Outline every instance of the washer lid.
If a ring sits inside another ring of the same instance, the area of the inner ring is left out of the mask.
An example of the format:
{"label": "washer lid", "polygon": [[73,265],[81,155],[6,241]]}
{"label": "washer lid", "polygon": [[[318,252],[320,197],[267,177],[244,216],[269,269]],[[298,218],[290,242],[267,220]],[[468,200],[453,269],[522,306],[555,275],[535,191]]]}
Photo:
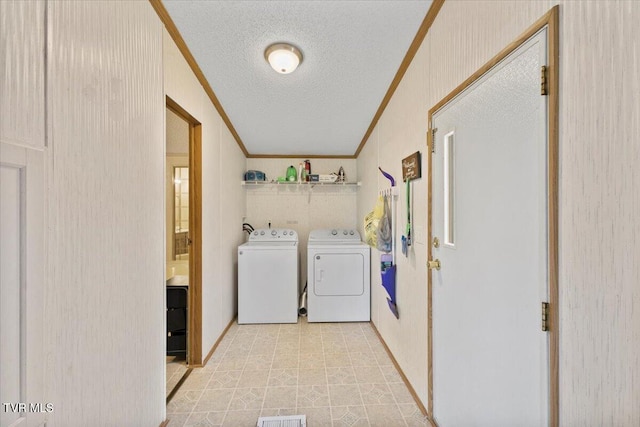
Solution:
{"label": "washer lid", "polygon": [[340,242],[346,242],[353,243],[362,241],[358,231],[354,229],[348,229],[334,228],[332,229],[322,229],[312,230],[309,235],[309,243],[316,242],[329,242],[333,243]]}

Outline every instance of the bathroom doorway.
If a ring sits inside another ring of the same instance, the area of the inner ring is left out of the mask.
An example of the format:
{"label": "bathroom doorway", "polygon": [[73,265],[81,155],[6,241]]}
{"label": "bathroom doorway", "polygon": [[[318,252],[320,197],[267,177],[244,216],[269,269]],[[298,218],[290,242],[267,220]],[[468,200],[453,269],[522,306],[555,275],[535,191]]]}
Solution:
{"label": "bathroom doorway", "polygon": [[186,378],[193,367],[200,366],[202,362],[201,337],[202,323],[201,298],[201,128],[201,123],[168,96],[166,102],[166,246],[166,344],[166,394],[168,402],[175,391]]}

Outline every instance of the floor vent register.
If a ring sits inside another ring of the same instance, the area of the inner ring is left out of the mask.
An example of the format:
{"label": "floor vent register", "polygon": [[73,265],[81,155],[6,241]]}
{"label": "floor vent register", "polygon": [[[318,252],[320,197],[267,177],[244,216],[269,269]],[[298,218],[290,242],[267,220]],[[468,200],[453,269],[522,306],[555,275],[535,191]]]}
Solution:
{"label": "floor vent register", "polygon": [[306,427],[306,415],[296,415],[292,416],[286,416],[264,417],[259,417],[257,424],[257,427]]}

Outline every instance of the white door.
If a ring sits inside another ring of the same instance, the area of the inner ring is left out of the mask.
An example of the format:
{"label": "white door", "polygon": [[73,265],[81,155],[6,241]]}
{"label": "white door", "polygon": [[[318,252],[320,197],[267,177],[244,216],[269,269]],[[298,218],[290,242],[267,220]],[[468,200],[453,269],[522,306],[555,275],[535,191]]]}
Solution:
{"label": "white door", "polygon": [[432,155],[432,235],[440,241],[432,249],[433,258],[441,261],[441,270],[432,269],[433,349],[433,416],[440,427],[491,426],[548,426],[549,366],[548,336],[541,329],[541,302],[547,301],[547,98],[540,93],[541,66],[546,64],[547,46],[545,29],[524,44],[433,115],[435,151]]}
{"label": "white door", "polygon": [[0,143],[0,360],[0,426],[41,426],[46,413],[53,411],[53,407],[44,402],[44,365],[43,280],[43,210],[43,152]]}

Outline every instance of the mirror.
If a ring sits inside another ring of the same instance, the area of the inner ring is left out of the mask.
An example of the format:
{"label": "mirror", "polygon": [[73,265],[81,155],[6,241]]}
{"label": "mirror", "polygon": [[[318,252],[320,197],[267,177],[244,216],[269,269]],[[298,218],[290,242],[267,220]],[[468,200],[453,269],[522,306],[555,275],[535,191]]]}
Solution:
{"label": "mirror", "polygon": [[188,260],[188,244],[189,239],[188,235],[189,229],[189,167],[174,167],[173,177],[174,185],[174,243],[173,260]]}

